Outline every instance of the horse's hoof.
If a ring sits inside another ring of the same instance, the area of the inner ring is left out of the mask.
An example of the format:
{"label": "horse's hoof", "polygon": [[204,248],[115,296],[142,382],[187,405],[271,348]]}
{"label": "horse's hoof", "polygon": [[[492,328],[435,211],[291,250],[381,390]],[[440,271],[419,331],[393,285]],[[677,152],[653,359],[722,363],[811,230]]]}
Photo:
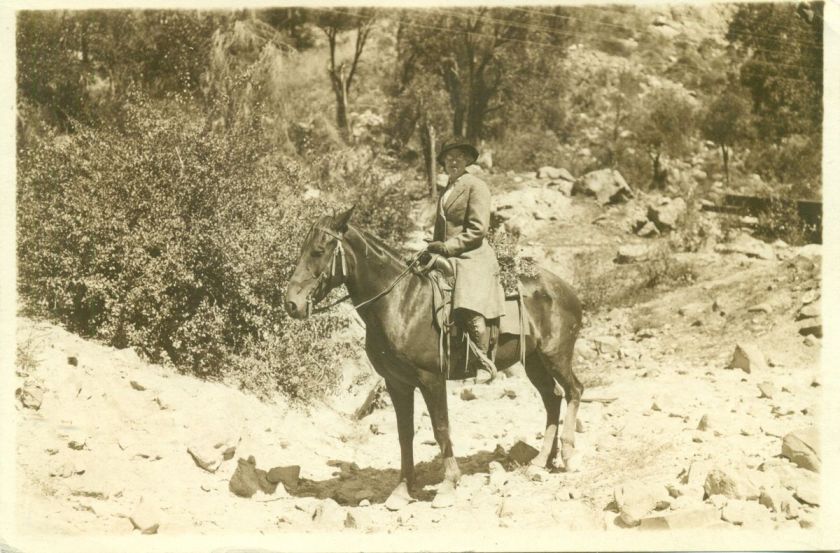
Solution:
{"label": "horse's hoof", "polygon": [[432,507],[438,509],[452,507],[455,503],[455,487],[453,483],[447,480],[446,480],[440,486],[432,502]]}
{"label": "horse's hoof", "polygon": [[398,511],[413,501],[409,493],[405,482],[401,482],[392,492],[384,504],[386,508],[391,511]]}
{"label": "horse's hoof", "polygon": [[580,472],[582,465],[582,459],[580,454],[576,453],[568,457],[569,458],[564,458],[565,472]]}

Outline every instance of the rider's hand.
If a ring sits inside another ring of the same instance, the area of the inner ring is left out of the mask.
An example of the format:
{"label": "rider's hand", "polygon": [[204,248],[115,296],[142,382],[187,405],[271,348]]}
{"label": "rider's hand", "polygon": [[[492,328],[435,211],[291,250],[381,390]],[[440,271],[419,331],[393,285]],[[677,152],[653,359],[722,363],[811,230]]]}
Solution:
{"label": "rider's hand", "polygon": [[430,252],[443,255],[448,255],[448,250],[444,243],[439,241],[435,241],[430,243],[429,243],[426,249]]}

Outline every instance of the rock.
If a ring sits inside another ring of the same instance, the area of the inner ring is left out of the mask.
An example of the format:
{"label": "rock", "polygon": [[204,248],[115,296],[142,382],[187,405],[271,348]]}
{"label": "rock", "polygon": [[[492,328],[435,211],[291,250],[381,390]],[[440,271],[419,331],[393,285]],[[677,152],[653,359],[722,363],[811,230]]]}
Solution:
{"label": "rock", "polygon": [[25,408],[36,410],[39,410],[42,404],[45,391],[42,386],[31,380],[27,380],[20,388],[16,389],[15,396]]}
{"label": "rock", "polygon": [[592,340],[599,352],[603,354],[617,354],[619,351],[619,343],[618,339],[611,336],[599,336]]}
{"label": "rock", "polygon": [[358,507],[369,507],[371,504],[370,500],[366,499],[362,499],[359,503]]}
{"label": "rock", "polygon": [[774,486],[767,489],[763,489],[759,498],[759,503],[771,511],[785,515],[789,518],[793,518],[797,516],[799,511],[799,507],[797,502],[789,491],[779,486]]}
{"label": "rock", "polygon": [[806,335],[803,341],[804,344],[809,347],[814,347],[819,346],[820,342],[818,338],[812,334],[808,334],[810,335]]}
{"label": "rock", "polygon": [[822,338],[823,334],[822,332],[821,317],[805,319],[798,329],[799,334],[803,336],[812,336],[818,338]]}
{"label": "rock", "polygon": [[704,431],[715,431],[715,433],[719,435],[723,425],[721,421],[717,415],[704,414],[698,423],[697,430]]}
{"label": "rock", "polygon": [[595,196],[599,204],[603,205],[625,201],[627,199],[635,195],[628,185],[623,177],[618,171],[611,169],[602,169],[588,173],[582,177],[579,182],[584,193],[588,195]]}
{"label": "rock", "polygon": [[806,258],[812,260],[820,259],[822,257],[820,244],[809,244],[798,248],[797,254]]}
{"label": "rock", "polygon": [[719,511],[723,509],[727,503],[729,499],[725,496],[720,494],[716,494],[709,496],[708,501]]}
{"label": "rock", "polygon": [[238,465],[229,483],[229,488],[231,492],[240,497],[249,498],[259,491],[270,495],[276,491],[277,484],[269,482],[265,471],[256,468],[256,462],[254,457],[250,456],[247,460],[240,458],[238,461]]}
{"label": "rock", "polygon": [[650,255],[650,247],[645,244],[627,244],[619,247],[615,261],[615,263],[622,264],[632,263],[645,260]]}
{"label": "rock", "polygon": [[142,497],[133,510],[129,518],[134,528],[139,530],[143,534],[157,534],[160,525],[161,515],[160,511],[149,502]]}
{"label": "rock", "polygon": [[574,181],[568,180],[553,180],[547,184],[554,189],[558,190],[560,192],[565,196],[569,197],[574,194],[575,185]]}
{"label": "rock", "polygon": [[772,312],[772,308],[766,303],[762,303],[755,305],[748,308],[748,312],[755,313],[763,313],[768,314]]}
{"label": "rock", "polygon": [[574,182],[574,177],[566,169],[547,166],[540,167],[537,172],[537,178],[546,179],[559,179]]}
{"label": "rock", "polygon": [[[820,298],[820,292],[816,290],[808,290],[802,297],[801,302],[804,306],[810,304],[814,302]],[[819,313],[816,314],[819,315]]]}
{"label": "rock", "polygon": [[640,527],[644,530],[678,530],[702,528],[714,524],[720,520],[720,515],[717,509],[712,506],[702,506],[697,508],[681,510],[644,518],[641,520]]}
{"label": "rock", "polygon": [[676,229],[681,218],[685,215],[687,208],[687,204],[683,198],[678,198],[671,200],[664,200],[657,205],[652,205],[648,206],[648,217],[656,226],[659,231],[668,231]]}
{"label": "rock", "polygon": [[819,317],[821,316],[821,301],[815,301],[815,302],[806,304],[802,306],[797,314],[796,320],[800,320],[805,319]]}
{"label": "rock", "polygon": [[59,465],[55,468],[50,471],[50,476],[56,477],[67,478],[78,474],[82,474],[86,471],[83,469],[79,469],[72,461],[68,461]]}
{"label": "rock", "polygon": [[764,381],[760,383],[759,382],[758,386],[760,394],[760,398],[772,399],[776,391],[774,386],[772,382]]}
{"label": "rock", "polygon": [[677,311],[679,315],[684,317],[691,318],[696,318],[701,316],[705,313],[706,309],[706,305],[698,302],[699,303],[690,303],[680,306]]}
{"label": "rock", "polygon": [[130,380],[130,386],[134,389],[138,391],[145,391],[146,389],[147,388],[134,380]]}
{"label": "rock", "polygon": [[655,236],[660,234],[660,232],[656,226],[652,221],[648,221],[640,227],[636,232],[638,236],[644,237],[648,237]]}
{"label": "rock", "polygon": [[737,344],[735,350],[727,369],[741,369],[747,373],[751,373],[756,370],[762,371],[767,370],[767,365],[766,360],[761,350],[753,344],[745,344]]}
{"label": "rock", "polygon": [[298,485],[301,467],[297,465],[293,465],[291,466],[280,466],[270,469],[267,474],[267,481],[272,484],[282,483],[287,491],[296,489]]}
{"label": "rock", "polygon": [[732,467],[712,469],[707,476],[704,485],[704,490],[708,496],[719,494],[732,499],[741,499],[754,500],[759,498],[760,492],[753,479],[746,471]]}
{"label": "rock", "polygon": [[463,401],[469,401],[477,399],[477,397],[473,391],[469,388],[463,388],[461,392],[460,397]]}
{"label": "rock", "polygon": [[232,444],[233,440],[226,440],[215,443],[212,447],[201,444],[194,444],[187,448],[187,452],[193,459],[197,466],[211,473],[215,473],[223,461],[231,459],[234,456],[236,447]]}
{"label": "rock", "polygon": [[508,453],[508,458],[521,465],[527,465],[539,454],[538,450],[523,441],[519,440],[513,445]]}
{"label": "rock", "polygon": [[658,411],[666,414],[670,416],[680,417],[684,417],[684,405],[678,404],[671,395],[665,394],[654,396],[651,406],[652,411]]}
{"label": "rock", "polygon": [[769,511],[762,505],[754,501],[737,500],[729,500],[722,510],[721,515],[723,519],[733,524],[742,525],[746,522],[751,522],[769,518]]}
{"label": "rock", "polygon": [[312,519],[314,523],[320,526],[330,528],[342,528],[347,527],[349,513],[344,509],[333,499],[327,498],[320,502],[316,507],[312,515]]}
{"label": "rock", "polygon": [[742,254],[751,257],[768,260],[776,260],[776,253],[772,246],[745,233],[741,233],[732,242],[725,244],[719,244],[714,247],[716,252],[726,254],[733,253]]}
{"label": "rock", "polygon": [[811,427],[794,431],[789,433],[783,438],[781,454],[799,467],[815,472],[819,472],[821,467],[821,462],[819,438],[817,428]]}
{"label": "rock", "polygon": [[489,482],[491,486],[497,489],[501,489],[508,480],[508,476],[503,466],[497,461],[493,461],[489,463]]}
{"label": "rock", "polygon": [[797,486],[793,496],[800,502],[804,504],[816,507],[820,506],[820,496],[818,483],[811,480],[805,480],[803,479]]}
{"label": "rock", "polygon": [[77,355],[71,355],[67,357],[67,363],[72,366],[77,367],[79,363]]}
{"label": "rock", "polygon": [[516,390],[509,389],[505,389],[500,396],[500,398],[516,399],[517,395],[518,394],[514,391]]}
{"label": "rock", "polygon": [[628,527],[638,526],[643,518],[663,501],[667,499],[665,489],[658,486],[652,486],[648,483],[638,482],[629,482],[614,488],[614,500],[619,509],[619,518],[622,524]]}

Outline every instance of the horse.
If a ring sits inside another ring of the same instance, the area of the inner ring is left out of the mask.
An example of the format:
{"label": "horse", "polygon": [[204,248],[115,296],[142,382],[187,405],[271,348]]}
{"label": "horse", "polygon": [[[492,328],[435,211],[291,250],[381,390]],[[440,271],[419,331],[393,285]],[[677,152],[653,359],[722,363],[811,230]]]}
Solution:
{"label": "horse", "polygon": [[[390,510],[398,510],[410,502],[414,483],[413,439],[414,435],[414,390],[418,387],[426,404],[443,462],[444,477],[431,504],[435,508],[449,507],[455,503],[455,491],[460,475],[450,436],[447,407],[446,376],[441,369],[438,330],[432,322],[433,288],[428,276],[416,273],[397,251],[375,235],[350,224],[353,207],[338,214],[321,216],[312,226],[304,239],[297,264],[286,290],[285,307],[290,316],[300,319],[308,317],[315,306],[334,288],[344,285],[366,328],[365,351],[375,371],[382,376],[396,414],[401,460],[399,481],[384,505]],[[539,268],[534,275],[520,275],[520,288],[531,325],[524,347],[525,373],[538,391],[546,410],[546,423],[541,450],[530,464],[537,470],[550,469],[556,459],[561,398],[555,391],[555,383],[559,384],[567,401],[567,408],[560,440],[560,452],[567,471],[574,458],[574,433],[583,387],[572,370],[574,346],[581,324],[581,304],[570,286],[551,272]],[[498,339],[495,362],[500,370],[510,367],[521,358],[519,336],[503,334]]]}

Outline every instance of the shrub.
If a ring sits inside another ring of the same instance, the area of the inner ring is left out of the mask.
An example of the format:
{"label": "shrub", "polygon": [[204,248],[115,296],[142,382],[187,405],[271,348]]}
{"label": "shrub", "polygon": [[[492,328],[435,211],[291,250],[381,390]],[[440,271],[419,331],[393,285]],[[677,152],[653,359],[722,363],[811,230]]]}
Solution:
{"label": "shrub", "polygon": [[154,361],[170,361],[185,371],[208,377],[220,377],[228,364],[259,369],[266,377],[263,384],[300,397],[323,392],[336,380],[333,376],[308,381],[305,375],[338,370],[333,361],[341,349],[324,341],[325,335],[343,324],[328,314],[306,324],[292,323],[282,308],[285,284],[293,270],[306,226],[330,207],[329,202],[305,200],[303,191],[315,181],[297,163],[273,153],[256,125],[243,125],[225,134],[206,133],[199,119],[185,109],[169,110],[136,97],[126,108],[122,127],[91,128],[77,125],[75,135],[45,137],[20,152],[18,171],[18,227],[19,293],[38,307],[41,314],[54,317],[74,331],[120,346],[133,345]]}

